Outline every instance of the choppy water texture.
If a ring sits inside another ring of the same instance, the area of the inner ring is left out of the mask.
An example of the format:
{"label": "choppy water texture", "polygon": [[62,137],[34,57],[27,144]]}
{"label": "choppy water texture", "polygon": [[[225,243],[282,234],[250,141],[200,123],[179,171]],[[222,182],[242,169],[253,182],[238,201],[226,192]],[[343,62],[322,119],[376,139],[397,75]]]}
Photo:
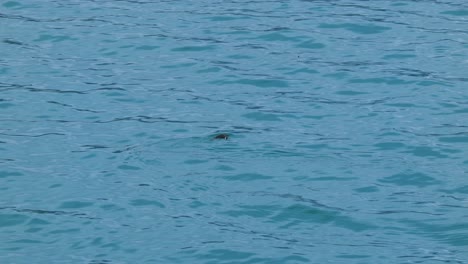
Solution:
{"label": "choppy water texture", "polygon": [[[468,263],[468,118],[468,3],[460,0],[364,1],[181,1],[52,0],[46,1],[4,1],[0,8],[0,263],[6,263],[321,263]],[[211,140],[216,133],[230,133],[230,140]]]}

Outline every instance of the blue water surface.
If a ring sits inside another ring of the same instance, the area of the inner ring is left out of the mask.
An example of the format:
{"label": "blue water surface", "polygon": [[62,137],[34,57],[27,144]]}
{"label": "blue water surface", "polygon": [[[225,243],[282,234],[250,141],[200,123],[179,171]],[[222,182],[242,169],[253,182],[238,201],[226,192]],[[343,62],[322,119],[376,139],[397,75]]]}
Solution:
{"label": "blue water surface", "polygon": [[[21,1],[2,1],[0,11],[0,264],[60,263],[113,264],[120,263],[267,263],[468,263],[468,2],[460,0],[383,0],[185,1],[115,0]],[[217,133],[229,133],[229,140],[213,140]]]}

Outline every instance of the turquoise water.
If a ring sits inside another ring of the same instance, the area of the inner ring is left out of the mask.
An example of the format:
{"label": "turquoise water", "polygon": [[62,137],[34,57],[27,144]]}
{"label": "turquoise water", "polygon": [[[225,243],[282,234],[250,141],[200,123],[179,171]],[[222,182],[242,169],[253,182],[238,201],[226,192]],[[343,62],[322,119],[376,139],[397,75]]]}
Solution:
{"label": "turquoise water", "polygon": [[[3,1],[0,10],[0,263],[84,263],[89,264],[144,263],[468,263],[468,91],[468,3],[459,0],[367,1],[182,1],[50,0],[46,1]],[[217,133],[230,133],[230,140],[212,140]]]}

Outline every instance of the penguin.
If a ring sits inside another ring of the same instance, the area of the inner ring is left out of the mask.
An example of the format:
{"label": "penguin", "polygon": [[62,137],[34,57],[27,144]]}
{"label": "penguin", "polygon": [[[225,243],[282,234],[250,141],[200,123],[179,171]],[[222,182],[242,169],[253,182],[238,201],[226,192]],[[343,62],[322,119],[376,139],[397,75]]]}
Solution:
{"label": "penguin", "polygon": [[229,136],[229,135],[225,133],[222,133],[217,135],[212,139],[220,140],[225,139],[223,140],[228,140]]}

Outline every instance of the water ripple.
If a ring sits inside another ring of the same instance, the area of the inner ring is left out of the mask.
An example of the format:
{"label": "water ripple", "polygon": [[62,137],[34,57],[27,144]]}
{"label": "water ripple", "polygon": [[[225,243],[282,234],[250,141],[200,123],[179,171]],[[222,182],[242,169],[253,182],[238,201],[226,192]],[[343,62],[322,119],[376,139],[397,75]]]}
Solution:
{"label": "water ripple", "polygon": [[[0,60],[0,147],[1,179],[0,232],[5,241],[0,248],[0,263],[335,263],[467,263],[467,227],[463,222],[468,204],[467,158],[468,128],[464,121],[468,109],[466,92],[468,3],[448,0],[426,1],[327,1],[323,0],[283,1],[259,0],[199,1],[186,5],[172,1],[121,0],[39,1],[6,1],[0,5],[0,20],[10,25],[1,29],[0,44],[4,51]],[[220,134],[229,134],[227,141],[214,139]]]}

